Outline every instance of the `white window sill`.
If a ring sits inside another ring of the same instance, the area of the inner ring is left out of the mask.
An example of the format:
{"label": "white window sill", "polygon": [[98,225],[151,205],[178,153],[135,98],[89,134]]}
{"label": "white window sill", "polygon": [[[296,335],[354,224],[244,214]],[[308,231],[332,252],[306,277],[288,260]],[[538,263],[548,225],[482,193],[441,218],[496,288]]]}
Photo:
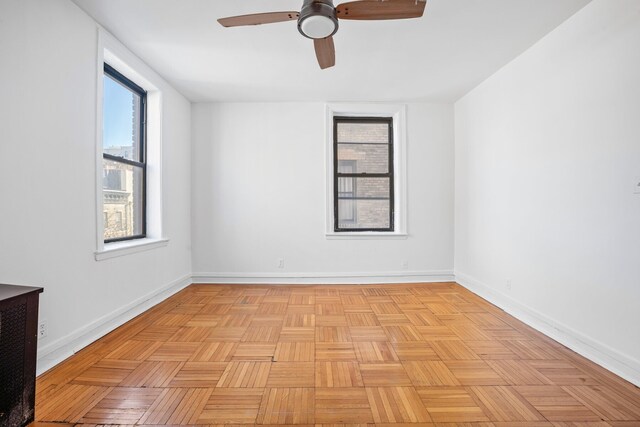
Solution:
{"label": "white window sill", "polygon": [[404,240],[408,239],[408,234],[404,233],[390,232],[340,232],[338,233],[326,233],[325,235],[327,240]]}
{"label": "white window sill", "polygon": [[113,258],[150,250],[167,246],[169,241],[168,239],[159,239],[146,238],[142,239],[139,239],[127,241],[108,243],[104,245],[104,249],[95,252],[95,257],[96,261],[100,261]]}

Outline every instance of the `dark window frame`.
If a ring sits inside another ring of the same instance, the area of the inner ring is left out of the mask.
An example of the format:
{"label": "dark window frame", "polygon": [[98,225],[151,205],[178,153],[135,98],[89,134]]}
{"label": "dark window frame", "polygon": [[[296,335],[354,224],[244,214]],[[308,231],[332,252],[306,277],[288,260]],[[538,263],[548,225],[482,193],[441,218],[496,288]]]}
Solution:
{"label": "dark window frame", "polygon": [[104,244],[146,238],[147,236],[147,180],[146,137],[147,133],[146,129],[147,119],[147,92],[141,87],[129,79],[105,62],[104,65],[104,74],[134,93],[140,97],[140,111],[139,124],[140,128],[139,155],[139,161],[136,161],[102,152],[103,159],[136,167],[141,169],[142,173],[142,193],[141,197],[142,205],[142,218],[141,233],[129,236],[118,238],[104,239]]}
{"label": "dark window frame", "polygon": [[[391,233],[395,231],[395,226],[394,222],[395,216],[394,209],[395,211],[394,151],[393,117],[365,117],[343,116],[333,116],[333,190],[334,232],[338,233],[343,232],[387,232]],[[340,227],[339,218],[339,178],[389,178],[389,227],[385,228],[352,228]],[[378,124],[383,123],[388,125],[388,148],[389,152],[388,157],[388,166],[387,173],[339,173],[338,144],[338,127],[339,123],[374,123]]]}

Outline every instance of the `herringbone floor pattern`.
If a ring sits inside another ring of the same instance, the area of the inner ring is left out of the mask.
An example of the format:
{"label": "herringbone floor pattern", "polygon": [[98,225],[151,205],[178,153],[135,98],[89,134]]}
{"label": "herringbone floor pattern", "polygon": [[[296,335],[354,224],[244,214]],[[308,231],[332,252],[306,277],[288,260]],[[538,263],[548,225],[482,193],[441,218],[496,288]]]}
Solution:
{"label": "herringbone floor pattern", "polygon": [[37,426],[56,425],[313,425],[438,426],[640,426],[640,390],[530,328],[455,283],[399,285],[292,286],[193,285],[121,327],[38,378],[36,412]]}

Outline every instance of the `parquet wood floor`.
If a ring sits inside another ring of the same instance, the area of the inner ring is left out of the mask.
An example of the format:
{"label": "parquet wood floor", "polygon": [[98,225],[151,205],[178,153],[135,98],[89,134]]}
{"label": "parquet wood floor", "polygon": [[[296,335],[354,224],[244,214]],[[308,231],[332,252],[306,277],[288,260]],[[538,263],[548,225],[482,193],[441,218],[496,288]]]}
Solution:
{"label": "parquet wood floor", "polygon": [[36,427],[124,425],[260,426],[285,425],[330,427],[515,426],[640,426],[640,390],[530,328],[455,283],[434,284],[325,286],[192,285],[106,336],[37,378]]}

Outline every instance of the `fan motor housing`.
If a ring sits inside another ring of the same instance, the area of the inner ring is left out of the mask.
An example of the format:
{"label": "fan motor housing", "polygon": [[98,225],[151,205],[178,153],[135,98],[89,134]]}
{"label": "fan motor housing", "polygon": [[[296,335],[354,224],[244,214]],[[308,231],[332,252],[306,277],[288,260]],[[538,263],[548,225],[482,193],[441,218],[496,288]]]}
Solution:
{"label": "fan motor housing", "polygon": [[[337,31],[339,26],[336,11],[332,0],[305,0],[298,19],[298,31],[304,36],[311,39],[325,38],[334,35]],[[330,25],[333,24],[333,31],[315,38],[313,34],[308,34],[311,26],[312,21],[314,25],[319,25],[325,28],[331,28]],[[308,33],[304,33],[306,29]]]}

